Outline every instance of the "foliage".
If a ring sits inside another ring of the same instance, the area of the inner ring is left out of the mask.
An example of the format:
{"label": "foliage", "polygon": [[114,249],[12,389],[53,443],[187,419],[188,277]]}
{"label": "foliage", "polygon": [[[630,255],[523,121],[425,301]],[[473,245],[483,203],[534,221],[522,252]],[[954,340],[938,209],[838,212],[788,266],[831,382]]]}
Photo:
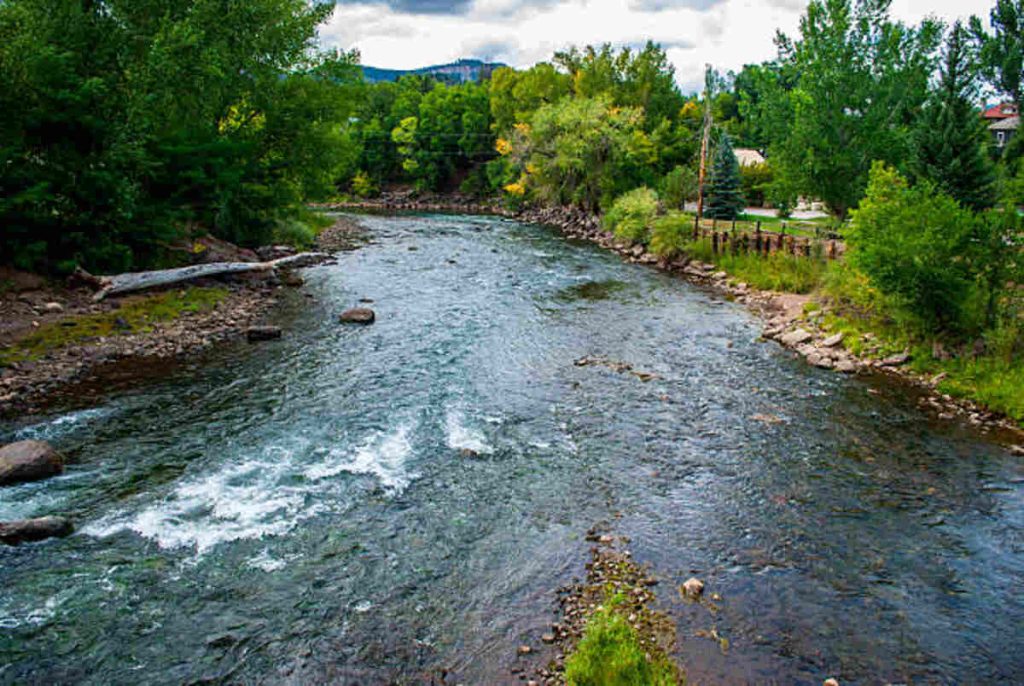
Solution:
{"label": "foliage", "polygon": [[717,147],[708,190],[708,201],[704,213],[709,218],[732,220],[739,216],[745,208],[745,202],[741,190],[741,180],[738,162],[728,134],[723,133]]}
{"label": "foliage", "polygon": [[658,212],[658,198],[654,191],[646,187],[641,187],[628,192],[617,198],[612,206],[605,215],[603,221],[606,228],[614,232],[617,238],[635,243],[641,243],[646,244],[650,239],[650,231]]}
{"label": "foliage", "polygon": [[670,171],[663,177],[660,187],[659,193],[668,208],[682,209],[687,201],[696,199],[698,192],[698,174],[692,165],[679,165]]}
{"label": "foliage", "polygon": [[564,665],[566,682],[569,686],[674,686],[679,682],[678,669],[665,658],[660,656],[650,657],[641,643],[638,633],[622,615],[615,610],[617,600],[613,597],[595,611],[588,619],[583,637]]}
{"label": "foliage", "polygon": [[974,104],[978,96],[976,59],[969,46],[967,32],[956,22],[949,34],[938,86],[931,95],[917,125],[914,141],[915,151],[913,166],[915,174],[934,183],[937,188],[975,211],[989,207],[994,203],[994,170],[985,149],[988,139],[988,132],[976,112]]}
{"label": "foliage", "polygon": [[1019,105],[1022,100],[1022,89],[1024,85],[1024,18],[1024,2],[1020,0],[997,0],[990,13],[990,23],[993,30],[992,34],[987,33],[977,17],[971,18],[971,31],[981,47],[980,54],[983,69],[988,79],[998,90],[1012,98],[1013,102]]}
{"label": "foliage", "polygon": [[0,351],[0,367],[27,360],[35,360],[63,347],[92,339],[136,332],[148,332],[158,323],[172,321],[187,313],[205,312],[213,309],[228,295],[224,288],[189,288],[182,291],[171,291],[149,296],[141,296],[124,299],[117,309],[100,313],[68,318],[41,326],[26,337]]}
{"label": "foliage", "polygon": [[972,245],[979,223],[973,215],[948,196],[936,191],[926,182],[912,188],[893,168],[877,162],[872,170],[867,195],[854,215],[848,238],[851,263],[865,274],[872,284],[921,318],[928,328],[957,328],[964,322],[964,307],[972,294],[978,274],[971,258]]}
{"label": "foliage", "polygon": [[779,65],[758,77],[762,91],[756,104],[743,103],[744,110],[759,120],[752,127],[768,138],[768,149],[777,175],[786,179],[786,186],[803,195],[822,200],[842,219],[862,196],[872,160],[882,160],[898,165],[909,159],[913,119],[925,99],[940,31],[935,21],[927,20],[915,29],[889,19],[887,3],[876,0],[812,0],[801,22],[799,40],[778,36]]}
{"label": "foliage", "polygon": [[659,257],[667,259],[672,259],[685,253],[690,244],[693,231],[694,220],[692,216],[676,211],[670,211],[665,215],[655,219],[652,226],[650,238],[650,250]]}
{"label": "foliage", "polygon": [[759,207],[764,207],[773,186],[774,178],[770,165],[766,162],[762,162],[739,167],[741,183],[741,192],[748,205]]}
{"label": "foliage", "polygon": [[664,49],[649,40],[643,49],[636,51],[626,48],[616,52],[609,43],[598,47],[588,46],[582,50],[573,47],[567,51],[556,53],[554,61],[570,75],[575,96],[588,99],[605,97],[619,106],[637,108],[642,111],[645,131],[651,132],[664,120],[674,118],[684,103],[675,82],[675,76]]}
{"label": "foliage", "polygon": [[364,198],[375,197],[379,192],[379,188],[372,178],[365,172],[361,170],[353,177],[351,184],[352,191],[357,197]]}
{"label": "foliage", "polygon": [[608,204],[621,193],[653,180],[652,164],[658,155],[650,139],[640,127],[642,113],[637,109],[612,106],[603,96],[596,99],[582,98],[568,98],[537,110],[522,136],[522,143],[515,153],[535,197],[541,201],[558,205],[577,205],[588,210],[595,210]]}
{"label": "foliage", "polygon": [[298,0],[259,0],[227,7],[217,0],[187,0],[170,6],[154,1],[64,2],[60,0],[11,0],[0,4],[0,103],[5,125],[0,130],[0,221],[5,225],[0,261],[62,272],[77,263],[94,270],[121,270],[153,261],[164,246],[194,224],[227,239],[250,244],[267,240],[280,220],[293,214],[302,201],[328,192],[334,177],[354,156],[345,144],[353,89],[357,88],[354,55],[317,53],[315,27],[329,15],[329,5]]}

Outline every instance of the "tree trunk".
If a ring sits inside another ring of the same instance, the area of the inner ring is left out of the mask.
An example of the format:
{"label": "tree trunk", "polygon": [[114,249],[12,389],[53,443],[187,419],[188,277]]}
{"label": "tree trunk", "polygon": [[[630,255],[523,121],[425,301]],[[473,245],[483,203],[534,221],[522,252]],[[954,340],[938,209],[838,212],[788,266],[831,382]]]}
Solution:
{"label": "tree trunk", "polygon": [[162,287],[206,277],[254,272],[272,271],[281,268],[294,268],[313,264],[328,257],[326,253],[304,253],[266,262],[252,263],[226,262],[197,265],[181,268],[145,272],[129,273],[98,278],[100,289],[92,299],[98,302],[110,295],[117,295],[157,287]]}

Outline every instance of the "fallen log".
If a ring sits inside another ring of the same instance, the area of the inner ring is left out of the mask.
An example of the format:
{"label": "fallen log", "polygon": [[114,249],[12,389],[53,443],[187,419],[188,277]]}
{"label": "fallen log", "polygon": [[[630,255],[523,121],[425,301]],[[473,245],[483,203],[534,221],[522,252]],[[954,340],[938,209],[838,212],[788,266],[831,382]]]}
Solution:
{"label": "fallen log", "polygon": [[181,268],[123,274],[99,277],[100,290],[92,297],[97,302],[111,295],[118,295],[158,287],[162,287],[206,277],[256,272],[266,272],[284,268],[295,268],[314,264],[329,257],[326,253],[303,253],[265,262],[225,262],[195,265]]}

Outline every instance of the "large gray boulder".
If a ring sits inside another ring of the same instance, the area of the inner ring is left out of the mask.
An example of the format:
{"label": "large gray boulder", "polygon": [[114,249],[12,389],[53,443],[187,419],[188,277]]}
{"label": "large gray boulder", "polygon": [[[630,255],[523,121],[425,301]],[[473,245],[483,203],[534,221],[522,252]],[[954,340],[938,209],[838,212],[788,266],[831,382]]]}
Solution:
{"label": "large gray boulder", "polygon": [[63,457],[44,441],[27,440],[6,445],[0,448],[0,486],[38,480],[61,474],[64,467]]}
{"label": "large gray boulder", "polygon": [[0,522],[0,542],[10,545],[17,545],[22,543],[38,541],[56,537],[64,537],[70,535],[74,529],[72,522],[68,518],[48,516],[40,518],[10,522]]}

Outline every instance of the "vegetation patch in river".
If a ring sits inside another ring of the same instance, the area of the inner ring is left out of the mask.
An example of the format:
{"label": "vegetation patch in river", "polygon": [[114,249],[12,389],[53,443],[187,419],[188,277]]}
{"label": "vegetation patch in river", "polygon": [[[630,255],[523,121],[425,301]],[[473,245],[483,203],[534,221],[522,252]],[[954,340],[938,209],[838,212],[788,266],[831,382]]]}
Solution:
{"label": "vegetation patch in river", "polygon": [[626,290],[628,285],[622,281],[609,279],[600,281],[589,281],[571,286],[563,289],[555,296],[559,300],[569,302],[582,300],[587,301],[595,301],[608,300],[616,294]]}
{"label": "vegetation patch in river", "polygon": [[562,589],[560,599],[562,620],[544,640],[555,643],[567,657],[564,663],[556,660],[537,674],[545,684],[566,684],[570,686],[623,686],[641,684],[656,686],[674,686],[685,682],[683,673],[669,655],[676,640],[674,626],[666,615],[651,608],[656,597],[651,590],[656,581],[631,556],[629,552],[616,549],[616,542],[629,542],[609,535],[598,535],[593,529],[587,538],[599,544],[592,548],[586,582]]}

